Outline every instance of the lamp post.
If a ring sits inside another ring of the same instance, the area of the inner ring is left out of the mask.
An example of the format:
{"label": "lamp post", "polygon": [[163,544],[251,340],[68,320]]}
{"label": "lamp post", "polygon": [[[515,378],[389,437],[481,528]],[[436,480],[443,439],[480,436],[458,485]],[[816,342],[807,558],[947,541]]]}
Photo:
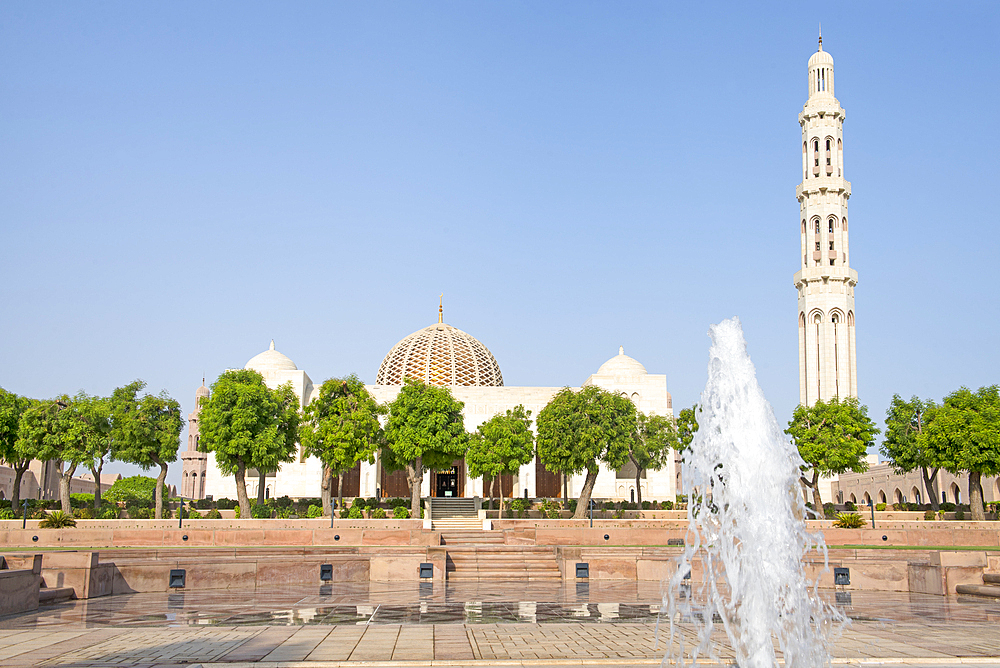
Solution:
{"label": "lamp post", "polygon": [[871,513],[872,526],[873,530],[875,527],[874,504],[874,503],[873,499],[869,499],[869,505]]}
{"label": "lamp post", "polygon": [[22,504],[23,508],[22,517],[22,529],[26,529],[26,517],[28,504],[28,500],[26,498]]}

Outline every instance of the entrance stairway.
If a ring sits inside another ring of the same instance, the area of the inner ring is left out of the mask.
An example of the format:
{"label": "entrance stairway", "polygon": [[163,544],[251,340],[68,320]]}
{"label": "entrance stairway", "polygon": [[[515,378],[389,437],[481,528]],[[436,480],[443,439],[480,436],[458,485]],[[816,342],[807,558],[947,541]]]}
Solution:
{"label": "entrance stairway", "polygon": [[1000,573],[983,573],[983,585],[963,584],[956,585],[956,593],[960,594],[986,597],[1000,599]]}
{"label": "entrance stairway", "polygon": [[432,529],[439,530],[443,532],[456,532],[467,533],[475,531],[482,531],[482,522],[479,518],[475,505],[475,500],[471,498],[461,498],[435,497],[431,503],[431,521]]}
{"label": "entrance stairway", "polygon": [[552,547],[489,545],[469,545],[451,548],[447,551],[446,574],[447,579],[452,582],[460,582],[490,580],[512,580],[561,582],[561,574]]}

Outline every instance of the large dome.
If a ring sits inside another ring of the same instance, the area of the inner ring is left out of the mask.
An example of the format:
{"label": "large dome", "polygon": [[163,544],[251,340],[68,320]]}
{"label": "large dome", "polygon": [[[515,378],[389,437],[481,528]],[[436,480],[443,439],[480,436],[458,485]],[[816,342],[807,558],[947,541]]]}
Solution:
{"label": "large dome", "polygon": [[503,386],[501,370],[493,355],[480,341],[463,331],[444,323],[440,322],[408,335],[391,349],[382,362],[376,380],[377,385],[402,385],[404,378],[419,379],[429,384],[443,386],[453,385],[468,386]]}

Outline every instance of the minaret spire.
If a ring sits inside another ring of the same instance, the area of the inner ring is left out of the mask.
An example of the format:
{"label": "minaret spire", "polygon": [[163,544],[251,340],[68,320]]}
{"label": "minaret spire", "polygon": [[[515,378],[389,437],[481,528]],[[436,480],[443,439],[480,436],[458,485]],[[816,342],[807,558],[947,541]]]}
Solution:
{"label": "minaret spire", "polygon": [[440,296],[439,309],[439,324],[443,324],[443,292]]}
{"label": "minaret spire", "polygon": [[823,44],[822,33],[821,24],[820,22],[819,27],[818,52],[819,51],[823,51]]}

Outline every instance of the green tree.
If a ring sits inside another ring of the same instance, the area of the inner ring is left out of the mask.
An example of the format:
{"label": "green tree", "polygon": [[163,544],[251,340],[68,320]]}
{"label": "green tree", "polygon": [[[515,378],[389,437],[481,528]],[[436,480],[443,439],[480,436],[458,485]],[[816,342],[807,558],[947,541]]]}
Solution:
{"label": "green tree", "polygon": [[926,428],[933,416],[936,406],[932,400],[923,401],[914,395],[908,402],[895,393],[887,410],[885,424],[886,428],[884,440],[880,447],[881,452],[888,460],[897,474],[904,474],[920,468],[926,494],[934,511],[939,509],[938,493],[935,485],[937,476],[943,463],[939,458],[939,453],[929,446],[926,437]]}
{"label": "green tree", "polygon": [[677,428],[679,443],[679,450],[682,452],[689,447],[698,429],[697,417],[698,408],[698,404],[693,404],[691,408],[682,409],[679,413],[677,421]]}
{"label": "green tree", "polygon": [[163,489],[169,463],[176,461],[184,421],[179,403],[170,397],[165,391],[158,395],[146,394],[139,396],[146,386],[143,380],[137,380],[125,386],[115,389],[109,402],[112,429],[111,448],[112,455],[115,459],[135,464],[146,470],[154,466],[160,467],[155,492],[155,519],[161,519],[163,514]]}
{"label": "green tree", "polygon": [[279,453],[267,453],[258,460],[258,473],[257,504],[264,504],[265,500],[266,480],[268,473],[277,471],[282,463],[293,461],[300,429],[301,417],[298,400],[290,382],[279,386],[271,391],[274,398],[278,403],[278,431],[286,440],[287,453],[279,456]]}
{"label": "green tree", "polygon": [[667,466],[674,449],[679,450],[681,444],[676,426],[670,417],[655,415],[647,415],[637,411],[636,430],[634,436],[630,441],[628,457],[635,467],[635,484],[638,504],[642,503],[640,480],[642,472],[646,470],[658,470]]}
{"label": "green tree", "polygon": [[398,396],[390,405],[385,431],[385,446],[381,451],[381,460],[387,471],[406,470],[411,492],[411,514],[419,518],[420,490],[424,472],[449,467],[455,459],[463,457],[469,442],[462,415],[463,403],[455,400],[448,388],[426,384],[420,381],[407,378]]}
{"label": "green tree", "polygon": [[93,455],[100,441],[107,438],[107,433],[110,428],[106,410],[99,399],[81,392],[72,398],[64,395],[56,399],[39,402],[24,412],[19,427],[19,449],[23,452],[32,452],[38,460],[59,460],[60,464],[59,494],[62,512],[72,513],[70,498],[70,482],[77,468],[81,465],[93,468]]}
{"label": "green tree", "polygon": [[[491,477],[494,484],[499,487],[500,507],[501,516],[503,511],[503,496],[500,475],[516,473],[522,465],[530,463],[534,457],[534,436],[531,430],[531,411],[526,411],[521,404],[512,409],[496,415],[479,426],[476,433],[472,435],[466,455],[466,463],[471,477]],[[493,489],[490,494],[492,508]]]}
{"label": "green tree", "polygon": [[981,479],[983,475],[990,476],[1000,474],[1000,387],[994,385],[981,388],[975,392],[963,387],[945,397],[942,406],[936,410],[926,429],[927,441],[944,463],[944,468],[955,474],[962,472],[968,472],[970,509],[974,521],[985,520]]}
{"label": "green tree", "polygon": [[574,519],[585,518],[601,461],[614,470],[621,468],[629,458],[629,452],[636,430],[636,408],[630,399],[589,385],[577,392],[565,387],[540,411],[537,421],[537,448],[540,461],[549,471],[576,474],[586,471],[587,475],[577,503]]}
{"label": "green tree", "polygon": [[867,451],[880,431],[867,415],[867,409],[854,396],[841,400],[835,397],[828,402],[818,401],[812,406],[798,405],[785,432],[790,436],[804,462],[803,472],[812,471],[811,480],[804,475],[799,478],[804,487],[812,489],[814,510],[821,512],[823,507],[818,484],[819,476],[844,473],[849,470],[862,473],[868,469],[866,458]]}
{"label": "green tree", "polygon": [[301,442],[307,455],[316,456],[323,463],[322,498],[323,507],[332,513],[331,502],[332,479],[336,475],[338,483],[338,507],[342,507],[344,473],[350,470],[362,459],[374,463],[374,455],[383,437],[378,415],[384,412],[359,378],[353,374],[344,378],[329,379],[320,386],[318,396],[305,408],[301,434]]}
{"label": "green tree", "polygon": [[214,452],[216,463],[222,473],[235,477],[241,517],[251,517],[245,479],[247,469],[256,468],[260,471],[276,470],[281,462],[293,461],[297,434],[298,420],[290,414],[293,406],[297,414],[297,401],[288,387],[278,395],[266,386],[260,372],[243,369],[226,371],[212,384],[210,397],[203,399],[199,418],[200,434],[199,448],[206,452]]}
{"label": "green tree", "polygon": [[12,509],[16,511],[20,501],[20,487],[23,476],[34,457],[34,452],[23,451],[17,447],[18,439],[18,431],[22,415],[32,404],[31,400],[0,388],[0,459],[14,470],[13,490],[11,496]]}

